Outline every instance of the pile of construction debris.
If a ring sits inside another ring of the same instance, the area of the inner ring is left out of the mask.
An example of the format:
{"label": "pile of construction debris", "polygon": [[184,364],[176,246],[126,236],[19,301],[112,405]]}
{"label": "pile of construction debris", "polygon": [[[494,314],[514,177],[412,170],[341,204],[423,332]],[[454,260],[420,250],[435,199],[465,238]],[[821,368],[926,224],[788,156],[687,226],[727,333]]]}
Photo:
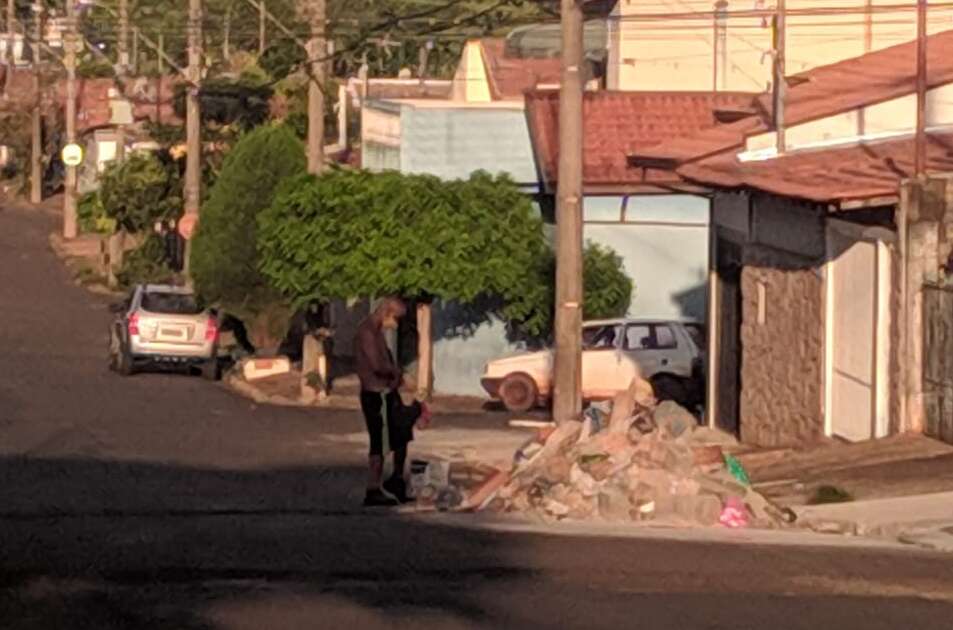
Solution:
{"label": "pile of construction debris", "polygon": [[723,453],[724,434],[699,425],[691,414],[672,402],[657,403],[650,384],[637,377],[628,390],[616,397],[611,406],[588,408],[583,422],[570,422],[542,430],[516,453],[511,471],[483,471],[481,483],[467,487],[455,485],[451,474],[450,484],[433,497],[440,509],[469,509],[524,513],[548,521],[567,519],[639,522],[654,522],[659,524],[773,528],[785,526],[794,520],[793,512],[774,505],[752,489],[743,468],[731,455]]}

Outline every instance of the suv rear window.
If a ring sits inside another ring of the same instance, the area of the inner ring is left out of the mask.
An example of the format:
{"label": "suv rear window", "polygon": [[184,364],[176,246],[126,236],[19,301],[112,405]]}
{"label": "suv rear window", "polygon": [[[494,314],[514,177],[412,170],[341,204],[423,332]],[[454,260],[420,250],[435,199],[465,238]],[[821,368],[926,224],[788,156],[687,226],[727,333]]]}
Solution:
{"label": "suv rear window", "polygon": [[147,311],[160,314],[193,315],[200,314],[202,310],[197,303],[194,295],[188,294],[161,292],[148,292],[143,295],[142,302],[142,308]]}

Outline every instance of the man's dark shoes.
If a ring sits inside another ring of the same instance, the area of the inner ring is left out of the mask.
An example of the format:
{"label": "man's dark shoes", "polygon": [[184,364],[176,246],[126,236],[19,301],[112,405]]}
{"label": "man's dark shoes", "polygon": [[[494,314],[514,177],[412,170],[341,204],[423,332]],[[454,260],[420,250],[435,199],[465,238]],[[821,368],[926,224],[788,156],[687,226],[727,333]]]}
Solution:
{"label": "man's dark shoes", "polygon": [[406,482],[402,479],[393,477],[386,480],[383,484],[383,489],[401,503],[409,503],[415,500],[407,496]]}
{"label": "man's dark shoes", "polygon": [[393,507],[399,505],[398,500],[387,495],[379,489],[369,489],[366,493],[363,505],[366,507]]}

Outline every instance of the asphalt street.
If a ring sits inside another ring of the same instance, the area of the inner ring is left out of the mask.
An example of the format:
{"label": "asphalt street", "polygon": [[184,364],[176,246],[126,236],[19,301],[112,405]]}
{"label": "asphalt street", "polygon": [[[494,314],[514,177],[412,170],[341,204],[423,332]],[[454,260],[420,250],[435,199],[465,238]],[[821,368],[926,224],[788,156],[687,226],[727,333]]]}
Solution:
{"label": "asphalt street", "polygon": [[[74,285],[46,243],[56,219],[35,210],[5,207],[0,212],[0,629],[271,630],[325,628],[798,628],[851,630],[953,628],[953,558],[916,550],[723,544],[715,542],[520,533],[458,528],[443,520],[361,509],[362,457],[328,436],[359,431],[362,421],[352,412],[259,407],[201,379],[175,374],[147,374],[125,379],[106,370],[107,301]],[[438,422],[467,422],[466,418],[441,417]]]}

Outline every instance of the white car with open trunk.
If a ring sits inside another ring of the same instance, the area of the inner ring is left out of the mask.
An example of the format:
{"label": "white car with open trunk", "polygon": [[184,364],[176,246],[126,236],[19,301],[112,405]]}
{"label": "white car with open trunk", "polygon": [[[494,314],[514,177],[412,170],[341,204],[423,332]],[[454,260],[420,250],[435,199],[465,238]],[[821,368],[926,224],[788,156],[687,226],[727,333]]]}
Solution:
{"label": "white car with open trunk", "polygon": [[[690,408],[702,403],[704,384],[704,328],[698,323],[651,319],[617,319],[585,322],[583,326],[582,379],[582,397],[588,401],[610,399],[628,387],[633,377],[639,375],[651,382],[658,398],[674,400]],[[500,400],[508,410],[522,412],[550,400],[553,368],[553,350],[542,350],[535,352],[527,352],[487,362],[481,384],[492,398]]]}

